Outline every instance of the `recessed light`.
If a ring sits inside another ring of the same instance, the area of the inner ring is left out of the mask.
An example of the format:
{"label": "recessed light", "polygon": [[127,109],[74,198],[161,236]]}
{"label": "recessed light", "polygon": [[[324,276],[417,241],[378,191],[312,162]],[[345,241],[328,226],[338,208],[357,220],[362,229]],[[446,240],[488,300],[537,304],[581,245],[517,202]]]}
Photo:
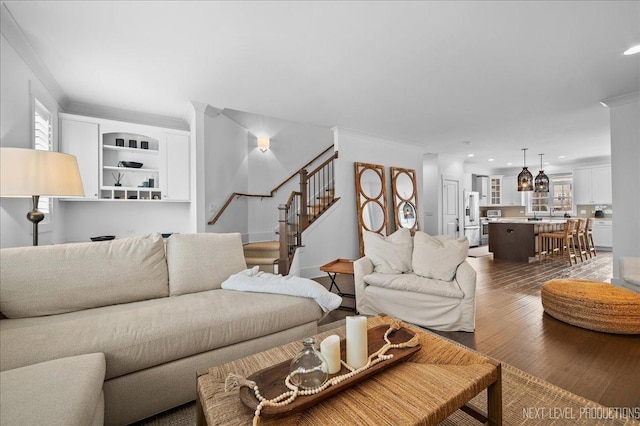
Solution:
{"label": "recessed light", "polygon": [[512,162],[508,162],[507,165],[511,166],[513,163]]}
{"label": "recessed light", "polygon": [[635,54],[640,52],[640,45],[636,45],[628,49],[624,52],[624,55],[630,55]]}
{"label": "recessed light", "polygon": [[474,154],[468,154],[468,157],[474,157]]}
{"label": "recessed light", "polygon": [[563,159],[567,157],[564,155],[559,155],[558,157],[559,159]]}
{"label": "recessed light", "polygon": [[495,160],[493,158],[489,158],[488,160],[489,162],[493,162]]}
{"label": "recessed light", "polygon": [[551,163],[547,162],[544,162],[544,165],[548,165]]}

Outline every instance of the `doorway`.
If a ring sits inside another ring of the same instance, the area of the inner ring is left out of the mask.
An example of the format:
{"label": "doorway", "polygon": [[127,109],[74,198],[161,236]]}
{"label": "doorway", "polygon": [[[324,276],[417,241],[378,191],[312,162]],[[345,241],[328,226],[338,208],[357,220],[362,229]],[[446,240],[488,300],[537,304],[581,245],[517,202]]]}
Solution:
{"label": "doorway", "polygon": [[454,238],[458,238],[460,234],[459,211],[459,180],[445,177],[443,175],[442,210],[442,234]]}

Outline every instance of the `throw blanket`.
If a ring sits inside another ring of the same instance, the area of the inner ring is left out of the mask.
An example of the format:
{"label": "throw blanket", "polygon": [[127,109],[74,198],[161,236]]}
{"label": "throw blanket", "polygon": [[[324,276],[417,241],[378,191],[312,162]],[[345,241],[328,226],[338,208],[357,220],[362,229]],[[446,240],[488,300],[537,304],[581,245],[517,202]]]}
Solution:
{"label": "throw blanket", "polygon": [[259,271],[257,266],[251,268],[230,276],[227,280],[222,283],[222,288],[228,290],[281,294],[302,297],[311,298],[322,308],[323,312],[328,312],[334,310],[340,306],[342,302],[342,297],[330,292],[318,282],[305,278],[294,276],[288,276],[276,275]]}

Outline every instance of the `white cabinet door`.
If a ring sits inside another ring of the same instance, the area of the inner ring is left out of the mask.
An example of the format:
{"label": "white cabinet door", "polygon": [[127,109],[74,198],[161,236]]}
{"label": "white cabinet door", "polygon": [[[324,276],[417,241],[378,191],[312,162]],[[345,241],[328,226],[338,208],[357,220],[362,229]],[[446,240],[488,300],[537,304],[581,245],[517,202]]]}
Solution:
{"label": "white cabinet door", "polygon": [[85,194],[85,198],[92,199],[98,199],[99,187],[98,181],[99,141],[99,125],[95,123],[74,120],[65,118],[61,118],[60,123],[60,151],[69,154],[76,156]]}
{"label": "white cabinet door", "polygon": [[486,176],[480,176],[476,178],[476,183],[477,191],[479,194],[479,206],[485,206],[489,205],[489,178]]}
{"label": "white cabinet door", "polygon": [[604,167],[597,167],[592,169],[592,198],[595,203],[602,204],[612,204],[612,191],[611,166],[606,166]]}
{"label": "white cabinet door", "polygon": [[502,205],[509,206],[519,206],[523,205],[521,201],[521,193],[517,189],[517,177],[513,176],[514,177],[502,177]]}
{"label": "white cabinet door", "polygon": [[584,204],[591,204],[595,202],[592,198],[592,176],[591,169],[576,169],[573,173],[573,186],[575,205]]}
{"label": "white cabinet door", "polygon": [[163,169],[161,186],[164,188],[163,193],[163,199],[173,201],[188,201],[190,197],[190,136],[182,134],[166,133],[165,149],[161,151],[164,153]]}
{"label": "white cabinet door", "polygon": [[599,221],[595,220],[592,227],[593,237],[594,243],[596,247],[612,248],[613,244],[612,229],[612,221]]}
{"label": "white cabinet door", "polygon": [[574,170],[573,174],[574,188],[574,197],[576,205],[583,204],[612,204],[612,191],[611,166],[603,166],[591,168]]}
{"label": "white cabinet door", "polygon": [[489,201],[490,205],[499,205],[503,204],[502,199],[503,195],[502,180],[502,176],[490,176],[490,199]]}

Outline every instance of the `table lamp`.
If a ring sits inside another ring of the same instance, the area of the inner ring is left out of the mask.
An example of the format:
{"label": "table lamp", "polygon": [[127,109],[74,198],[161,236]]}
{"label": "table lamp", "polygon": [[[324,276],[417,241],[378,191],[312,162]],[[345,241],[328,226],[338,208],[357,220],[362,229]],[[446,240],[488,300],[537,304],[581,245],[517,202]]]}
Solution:
{"label": "table lamp", "polygon": [[33,245],[38,246],[38,223],[44,219],[44,214],[37,209],[40,196],[53,197],[84,197],[84,192],[79,170],[75,156],[51,151],[17,148],[4,148],[0,149],[0,197],[15,198],[32,197],[33,209],[27,213],[27,219],[33,223]]}

